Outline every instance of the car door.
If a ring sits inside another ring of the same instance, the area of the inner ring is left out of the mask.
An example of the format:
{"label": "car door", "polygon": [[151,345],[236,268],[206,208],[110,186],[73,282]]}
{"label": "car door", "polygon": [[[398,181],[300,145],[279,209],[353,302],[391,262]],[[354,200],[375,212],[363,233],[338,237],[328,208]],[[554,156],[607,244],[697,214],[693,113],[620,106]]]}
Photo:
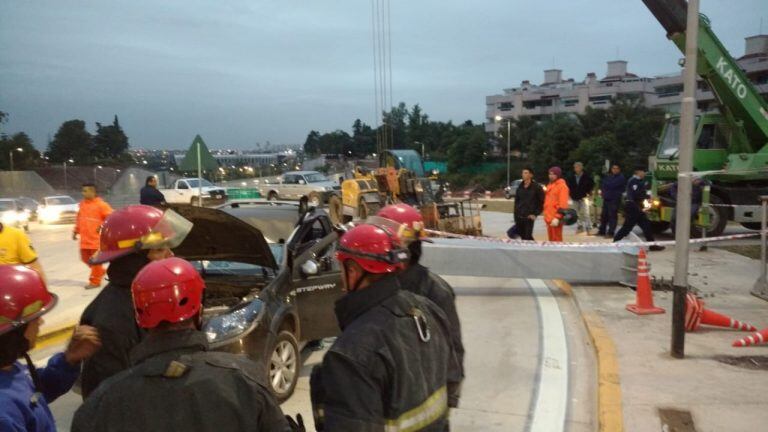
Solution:
{"label": "car door", "polygon": [[[335,256],[339,236],[331,230],[330,224],[327,218],[317,218],[308,222],[302,231],[300,239],[293,247],[297,257],[293,261],[291,280],[292,286],[291,294],[293,297],[298,311],[302,340],[314,340],[334,336],[340,333],[334,310],[335,301],[342,296],[341,270]],[[302,270],[302,265],[311,260],[317,264],[317,274],[306,275]]]}
{"label": "car door", "polygon": [[283,198],[295,198],[295,182],[296,182],[294,174],[287,174],[283,176],[282,181],[279,190],[279,195]]}
{"label": "car door", "polygon": [[296,195],[297,198],[301,198],[303,196],[308,196],[311,190],[311,187],[303,175],[297,175]]}
{"label": "car door", "polygon": [[185,202],[191,199],[191,192],[188,183],[185,181],[179,180],[176,184],[175,190],[174,190],[176,197],[175,202],[180,203]]}

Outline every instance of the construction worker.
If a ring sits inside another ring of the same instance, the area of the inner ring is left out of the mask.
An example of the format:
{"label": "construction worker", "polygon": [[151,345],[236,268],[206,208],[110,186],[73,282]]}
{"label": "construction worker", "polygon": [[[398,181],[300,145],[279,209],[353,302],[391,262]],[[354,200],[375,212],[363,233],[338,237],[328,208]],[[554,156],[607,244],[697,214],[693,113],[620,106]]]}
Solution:
{"label": "construction worker", "polygon": [[96,186],[90,182],[82,185],[83,200],[79,204],[79,209],[77,215],[76,222],[72,237],[74,241],[80,238],[80,255],[81,259],[90,269],[89,283],[85,285],[85,289],[92,289],[99,288],[105,273],[103,266],[99,264],[94,264],[89,262],[90,258],[95,254],[99,247],[99,238],[101,226],[113,210],[110,205],[97,196]]}
{"label": "construction worker", "polygon": [[23,265],[37,271],[44,280],[44,273],[36,252],[32,246],[29,238],[26,233],[20,229],[0,223],[0,265]]}
{"label": "construction worker", "polygon": [[135,205],[123,208],[111,214],[105,222],[101,234],[99,250],[90,261],[94,263],[110,262],[107,272],[109,283],[86,308],[81,316],[80,323],[96,327],[101,334],[103,347],[96,355],[84,363],[81,383],[82,397],[87,398],[103,380],[129,367],[129,353],[142,339],[143,333],[135,323],[130,290],[131,283],[140,270],[150,262],[173,256],[170,249],[179,245],[190,231],[193,224],[171,210],[164,211],[151,206]]}
{"label": "construction worker", "polygon": [[[390,230],[397,233],[409,251],[410,259],[405,264],[405,269],[397,275],[402,289],[409,291],[427,298],[439,306],[448,320],[451,340],[461,372],[461,378],[464,378],[463,368],[464,350],[461,333],[461,328],[456,306],[455,294],[453,288],[442,278],[419,263],[422,253],[422,241],[427,241],[423,228],[423,216],[418,210],[406,204],[396,204],[386,206],[379,211],[377,215],[369,217],[368,221],[375,225],[380,223],[386,227],[389,220],[397,225]],[[458,407],[461,382],[448,382],[449,396],[449,407],[454,408]]]}
{"label": "construction worker", "polygon": [[543,210],[545,223],[547,224],[548,241],[553,242],[563,242],[562,232],[563,225],[561,220],[563,216],[562,210],[568,209],[569,190],[565,180],[562,179],[562,169],[556,166],[549,169],[548,173],[549,183],[546,188]]}
{"label": "construction worker", "polygon": [[[627,182],[624,205],[625,220],[622,226],[613,239],[615,243],[627,236],[636,225],[640,226],[647,241],[651,242],[655,241],[650,222],[644,211],[644,201],[649,198],[645,182],[645,167],[635,168],[633,177]],[[655,245],[651,245],[648,250],[655,251],[664,250],[664,246]]]}
{"label": "construction worker", "polygon": [[364,431],[409,430],[442,431],[447,427],[448,401],[447,382],[460,380],[458,365],[451,345],[447,320],[438,306],[423,297],[402,289],[397,276],[409,259],[408,250],[404,248],[396,234],[376,225],[364,224],[347,231],[340,239],[337,256],[341,266],[344,296],[336,302],[335,311],[342,332],[325,355],[322,364],[314,368],[310,379],[311,397],[317,431]]}
{"label": "construction worker", "polygon": [[[36,369],[28,353],[35,345],[40,326],[44,323],[42,317],[57,304],[57,297],[48,291],[44,281],[37,272],[21,265],[0,265],[0,358],[0,431],[20,431],[55,432],[56,428],[53,416],[48,405],[71,388],[79,375],[81,361],[99,349],[100,341],[96,329],[86,326],[77,326],[64,352],[52,355],[45,368]],[[23,357],[26,364],[17,361]]]}
{"label": "construction worker", "polygon": [[185,260],[173,257],[150,263],[139,272],[131,286],[136,323],[148,332],[146,337],[131,353],[132,367],[116,375],[97,389],[75,413],[71,430],[75,432],[124,431],[292,431],[273,394],[258,380],[264,375],[257,365],[246,357],[229,353],[208,351],[208,340],[201,330],[204,282],[194,267]]}
{"label": "construction worker", "polygon": [[568,177],[567,183],[571,200],[578,216],[576,234],[583,232],[587,235],[590,235],[591,223],[590,209],[591,205],[591,197],[594,187],[594,182],[590,174],[584,171],[582,162],[575,162],[573,166],[573,174]]}

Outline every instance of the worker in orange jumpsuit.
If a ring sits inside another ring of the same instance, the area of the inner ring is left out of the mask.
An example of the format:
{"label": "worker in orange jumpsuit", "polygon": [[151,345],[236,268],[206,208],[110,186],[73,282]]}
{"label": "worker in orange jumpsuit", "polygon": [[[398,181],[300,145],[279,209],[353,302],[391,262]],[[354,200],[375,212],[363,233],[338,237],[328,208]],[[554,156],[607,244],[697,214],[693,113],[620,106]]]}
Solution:
{"label": "worker in orange jumpsuit", "polygon": [[563,226],[561,219],[564,215],[558,211],[564,210],[569,208],[568,199],[569,201],[569,189],[566,183],[562,178],[562,170],[558,167],[551,167],[548,172],[549,179],[550,181],[546,188],[543,210],[545,222],[547,226],[548,240],[552,242],[563,242],[562,234]]}
{"label": "worker in orange jumpsuit", "polygon": [[91,271],[88,283],[84,289],[90,289],[99,288],[105,273],[105,270],[102,264],[89,264],[89,259],[96,253],[99,248],[100,242],[100,230],[102,225],[107,217],[113,210],[109,204],[97,196],[96,185],[90,183],[82,185],[82,194],[84,199],[80,202],[75,227],[73,233],[73,241],[80,237],[80,252],[81,260],[87,265],[89,265]]}

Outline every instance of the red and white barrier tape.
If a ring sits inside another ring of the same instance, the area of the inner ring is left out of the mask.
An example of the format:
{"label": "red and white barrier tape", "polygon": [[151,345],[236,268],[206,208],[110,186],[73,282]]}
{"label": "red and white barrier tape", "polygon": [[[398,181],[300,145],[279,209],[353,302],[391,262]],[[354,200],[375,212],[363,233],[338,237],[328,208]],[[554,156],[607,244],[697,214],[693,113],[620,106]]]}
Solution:
{"label": "red and white barrier tape", "polygon": [[[621,247],[672,246],[678,243],[674,240],[647,242],[618,242],[612,243],[592,242],[574,243],[552,242],[547,241],[515,240],[502,238],[473,236],[458,234],[427,229],[424,231],[430,235],[442,237],[475,240],[483,242],[545,247],[558,248],[588,248],[611,247]],[[759,233],[749,233],[712,237],[690,239],[690,244],[705,243],[728,240],[757,237],[761,234]]]}

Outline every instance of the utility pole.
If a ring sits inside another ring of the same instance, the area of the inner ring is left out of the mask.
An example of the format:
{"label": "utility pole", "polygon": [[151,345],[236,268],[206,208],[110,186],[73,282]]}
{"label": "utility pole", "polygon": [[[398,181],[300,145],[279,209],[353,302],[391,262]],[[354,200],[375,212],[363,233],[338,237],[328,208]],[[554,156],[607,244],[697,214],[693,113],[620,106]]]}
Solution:
{"label": "utility pole", "polygon": [[511,130],[511,120],[509,117],[507,120],[507,149],[506,153],[507,159],[507,167],[506,186],[510,186],[510,166],[511,162],[510,160],[511,154],[510,150]]}
{"label": "utility pole", "polygon": [[697,71],[699,16],[699,0],[689,0],[687,13],[684,78],[684,87],[681,110],[678,170],[678,190],[676,200],[676,227],[675,231],[676,245],[675,253],[674,290],[672,320],[672,330],[671,353],[674,358],[684,358],[685,332],[684,328],[686,297],[688,286],[688,278],[691,200],[692,189],[693,153],[695,125]]}

